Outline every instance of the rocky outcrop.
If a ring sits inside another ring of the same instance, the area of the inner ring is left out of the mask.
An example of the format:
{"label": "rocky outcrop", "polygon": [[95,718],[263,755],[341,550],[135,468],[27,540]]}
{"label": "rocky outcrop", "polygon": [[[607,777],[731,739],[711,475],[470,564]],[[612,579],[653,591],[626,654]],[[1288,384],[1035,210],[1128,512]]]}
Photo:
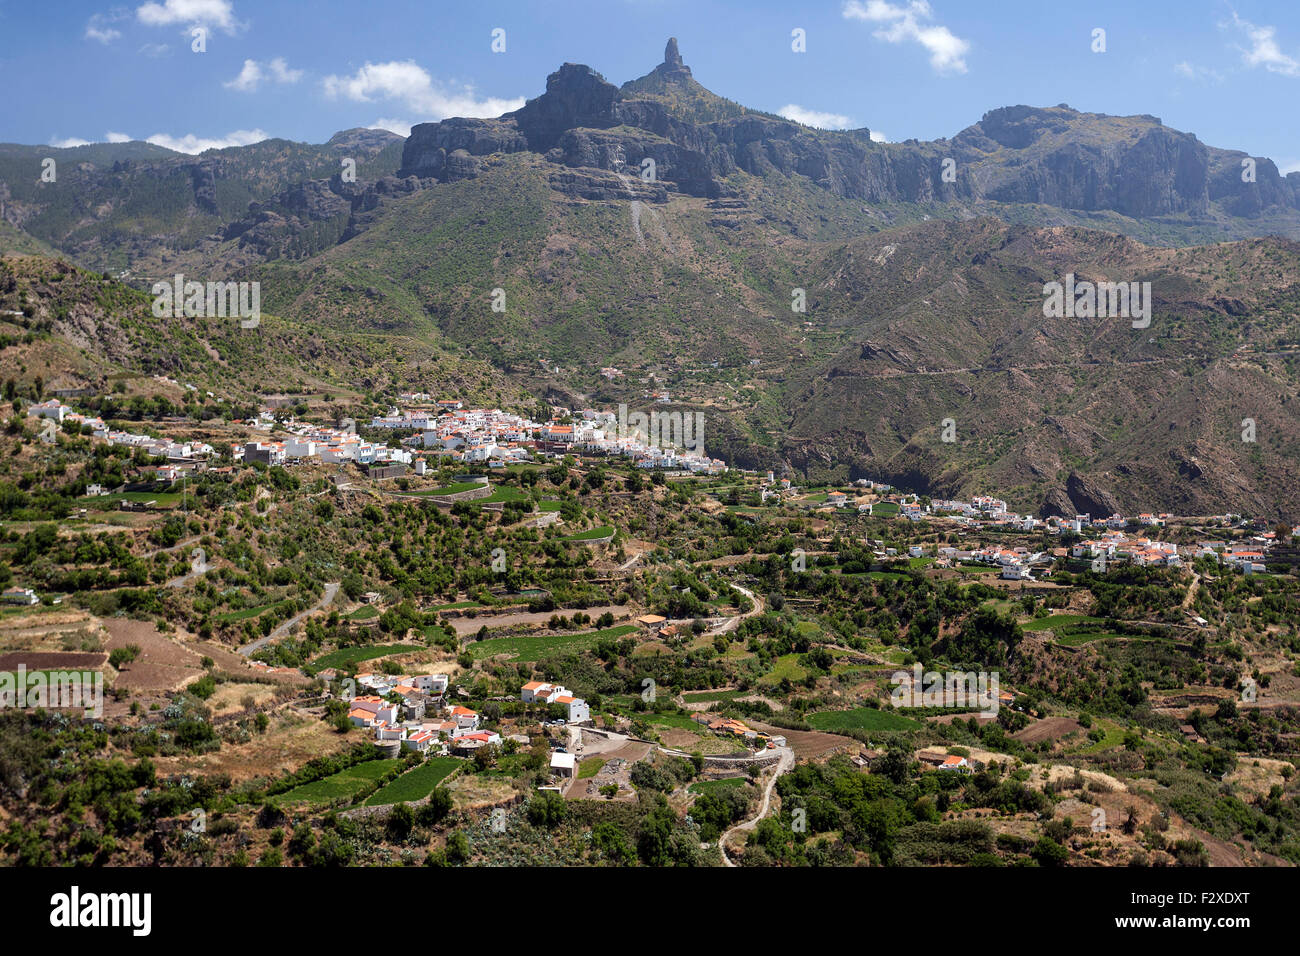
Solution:
{"label": "rocky outcrop", "polygon": [[216,196],[216,181],[219,171],[218,164],[214,162],[202,162],[190,167],[190,172],[195,204],[200,211],[213,215],[218,214],[219,210]]}
{"label": "rocky outcrop", "polygon": [[1107,517],[1120,511],[1119,503],[1113,494],[1096,479],[1072,471],[1067,480],[1065,491],[1077,514],[1088,514],[1094,517]]}
{"label": "rocky outcrop", "polygon": [[377,218],[378,212],[386,200],[407,195],[422,188],[424,184],[417,178],[384,177],[374,182],[344,182],[339,174],[330,179],[302,182],[290,187],[272,201],[264,203],[251,202],[247,215],[227,226],[221,236],[223,240],[238,239],[240,248],[266,258],[275,258],[315,224],[334,222],[335,235],[330,236],[330,241],[345,241],[362,232]]}
{"label": "rocky outcrop", "polygon": [[710,198],[729,194],[722,182],[738,168],[755,176],[803,176],[838,196],[874,203],[993,200],[1006,203],[1047,205],[1083,211],[1111,210],[1136,218],[1180,214],[1202,216],[1216,200],[1232,215],[1256,218],[1270,208],[1300,208],[1300,174],[1283,178],[1267,159],[1256,163],[1253,182],[1242,182],[1241,154],[1207,148],[1192,135],[1169,129],[1155,116],[1115,117],[1082,113],[1063,105],[1047,108],[1016,106],[994,110],[951,140],[890,144],[871,142],[869,130],[823,131],[740,107],[713,95],[695,82],[673,39],[668,41],[663,62],[647,75],[618,88],[588,67],[568,62],[548,77],[545,93],[497,120],[452,120],[416,126],[406,144],[400,174],[452,181],[478,174],[478,156],[529,149],[562,166],[621,170],[654,158],[659,177],[681,192]]}

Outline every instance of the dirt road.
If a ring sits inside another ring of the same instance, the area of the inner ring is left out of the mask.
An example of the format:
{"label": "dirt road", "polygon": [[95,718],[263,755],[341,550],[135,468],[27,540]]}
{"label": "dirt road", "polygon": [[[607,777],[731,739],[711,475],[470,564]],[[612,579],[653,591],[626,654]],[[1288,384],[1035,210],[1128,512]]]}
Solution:
{"label": "dirt road", "polygon": [[268,635],[239,648],[239,653],[246,658],[261,648],[287,634],[293,625],[310,615],[329,606],[333,601],[341,582],[327,584],[322,598],[313,606],[301,612],[277,627]]}
{"label": "dirt road", "polygon": [[762,800],[756,816],[729,829],[719,838],[719,847],[724,866],[731,867],[737,865],[729,858],[726,843],[733,833],[753,831],[759,823],[769,812],[772,792],[779,777],[793,768],[795,760],[793,751],[788,748],[781,748],[781,756],[772,775],[766,784]]}

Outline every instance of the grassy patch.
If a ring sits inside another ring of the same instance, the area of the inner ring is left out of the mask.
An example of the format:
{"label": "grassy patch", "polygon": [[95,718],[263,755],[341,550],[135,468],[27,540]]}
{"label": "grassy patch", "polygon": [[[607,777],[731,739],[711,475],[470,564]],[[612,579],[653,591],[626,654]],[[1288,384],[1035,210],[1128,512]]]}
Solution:
{"label": "grassy patch", "polygon": [[434,756],[429,758],[419,765],[378,790],[365,801],[365,806],[377,806],[405,802],[413,802],[424,798],[440,783],[465,762],[453,757]]}
{"label": "grassy patch", "polygon": [[788,654],[775,659],[771,671],[760,679],[759,683],[765,685],[774,685],[787,678],[791,681],[796,683],[803,680],[809,671],[798,662],[799,654]]}
{"label": "grassy patch", "polygon": [[289,599],[256,607],[221,613],[214,616],[214,620],[220,623],[230,623],[256,617],[269,610],[282,607],[290,604]]}
{"label": "grassy patch", "polygon": [[1027,631],[1054,630],[1060,630],[1085,624],[1097,624],[1102,623],[1103,619],[1086,615],[1070,614],[1058,614],[1036,619],[1022,624],[1023,629]]}
{"label": "grassy patch", "polygon": [[607,761],[603,758],[594,757],[580,761],[578,769],[578,779],[588,779],[596,776],[604,766]]}
{"label": "grassy patch", "polygon": [[701,794],[713,790],[740,788],[744,787],[748,782],[744,777],[733,777],[721,779],[698,781],[691,784],[687,789],[690,793]]}
{"label": "grassy patch", "polygon": [[526,662],[535,661],[549,652],[560,649],[569,650],[590,645],[605,637],[618,638],[637,631],[634,625],[623,625],[612,628],[590,632],[544,636],[531,636],[494,638],[470,644],[467,649],[477,659],[508,653],[515,660]]}
{"label": "grassy patch", "polygon": [[824,731],[849,730],[884,731],[907,731],[919,729],[922,725],[918,722],[888,710],[869,708],[858,708],[853,710],[837,711],[822,711],[808,716],[807,723],[816,729]]}
{"label": "grassy patch", "polygon": [[419,496],[437,496],[457,494],[483,487],[483,483],[479,482],[456,482],[448,485],[432,489],[419,491],[410,493]]}
{"label": "grassy patch", "polygon": [[1118,726],[1104,721],[1102,727],[1105,732],[1105,736],[1102,740],[1094,742],[1079,752],[1083,754],[1094,754],[1123,745],[1125,736],[1124,730]]}
{"label": "grassy patch", "polygon": [[667,726],[699,734],[703,733],[703,726],[683,715],[666,713],[647,714],[644,719],[652,725]]}
{"label": "grassy patch", "polygon": [[306,669],[308,673],[313,675],[321,670],[329,668],[350,668],[362,662],[391,655],[392,654],[417,650],[415,646],[407,644],[395,644],[393,645],[377,645],[341,648],[323,655],[311,663]]}
{"label": "grassy patch", "polygon": [[565,540],[572,541],[584,541],[597,540],[610,537],[615,533],[615,529],[611,526],[599,526],[569,537]]}
{"label": "grassy patch", "polygon": [[687,692],[682,695],[684,701],[694,703],[705,703],[734,700],[742,696],[746,696],[753,693],[753,691],[728,690],[730,691],[719,691]]}
{"label": "grassy patch", "polygon": [[[120,501],[143,503],[153,501],[159,508],[173,507],[181,503],[182,495],[178,493],[125,492],[106,495],[80,498],[76,501],[78,506],[97,511],[118,509]],[[194,500],[192,493],[188,498]]]}
{"label": "grassy patch", "polygon": [[317,804],[329,803],[338,799],[354,796],[398,766],[401,762],[396,759],[376,759],[357,764],[330,776],[299,786],[275,798],[275,802],[282,805],[302,803]]}
{"label": "grassy patch", "polygon": [[480,499],[476,499],[477,503],[482,504],[528,500],[528,495],[518,489],[507,486],[500,486],[495,489],[491,495]]}

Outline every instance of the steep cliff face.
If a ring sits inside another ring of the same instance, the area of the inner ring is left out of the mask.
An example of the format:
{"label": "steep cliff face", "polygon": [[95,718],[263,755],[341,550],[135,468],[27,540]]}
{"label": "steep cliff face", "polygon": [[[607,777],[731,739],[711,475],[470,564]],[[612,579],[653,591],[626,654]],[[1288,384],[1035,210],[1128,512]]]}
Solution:
{"label": "steep cliff face", "polygon": [[[1064,106],[1045,108],[1015,106],[992,111],[952,140],[952,153],[959,166],[971,169],[973,194],[1003,202],[1038,203],[1091,211],[1108,209],[1132,216],[1164,215],[1181,212],[1203,214],[1208,202],[1209,150],[1192,135],[1168,129],[1152,116],[1114,117],[1080,113]],[[1008,149],[1018,154],[1014,163],[995,162],[996,155]]]}
{"label": "steep cliff face", "polygon": [[1282,178],[1271,161],[1257,160],[1250,182],[1242,178],[1241,153],[1211,149],[1190,134],[1169,129],[1153,116],[1114,117],[1079,112],[1064,105],[1046,108],[1015,106],[994,110],[950,140],[888,144],[871,142],[869,130],[822,131],[748,109],[715,95],[695,81],[674,40],[669,39],[663,62],[648,74],[617,88],[588,67],[568,62],[548,77],[546,92],[513,113],[491,120],[454,119],[416,126],[405,147],[400,175],[431,178],[446,182],[478,175],[481,157],[494,152],[535,151],[558,165],[626,172],[653,158],[658,178],[682,193],[718,199],[733,192],[722,182],[738,168],[755,176],[803,176],[838,196],[874,203],[990,200],[1007,203],[1042,204],[1083,211],[1112,211],[1136,218],[1182,214],[1203,217],[1212,201],[1221,201],[1228,214],[1255,219],[1270,209],[1300,209],[1300,173]]}
{"label": "steep cliff face", "polygon": [[[271,201],[251,203],[245,216],[227,226],[220,237],[225,240],[238,239],[239,249],[265,259],[278,258],[290,250],[310,253],[333,243],[346,241],[364,231],[376,220],[378,212],[387,200],[404,196],[423,188],[424,182],[416,177],[383,177],[373,182],[344,182],[339,174],[327,180],[313,180],[293,185]],[[303,244],[306,235],[315,236],[316,249]]]}

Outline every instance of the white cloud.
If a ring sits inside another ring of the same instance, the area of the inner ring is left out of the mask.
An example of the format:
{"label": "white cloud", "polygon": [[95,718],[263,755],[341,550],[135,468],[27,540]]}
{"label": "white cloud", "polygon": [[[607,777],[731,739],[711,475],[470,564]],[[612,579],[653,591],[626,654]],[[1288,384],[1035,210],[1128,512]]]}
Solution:
{"label": "white cloud", "polygon": [[233,33],[236,25],[232,3],[228,0],[165,0],[161,3],[149,1],[136,9],[136,16],[140,22],[150,26],[189,25],[202,25],[219,27],[228,33]]}
{"label": "white cloud", "polygon": [[116,9],[109,13],[97,13],[92,15],[87,22],[84,35],[85,39],[92,39],[106,45],[121,37],[121,32],[108,24],[118,21],[128,15],[124,10]]}
{"label": "white cloud", "polygon": [[1233,23],[1249,40],[1251,44],[1249,49],[1241,49],[1243,61],[1249,67],[1263,66],[1268,71],[1291,77],[1300,77],[1300,61],[1282,52],[1275,38],[1276,30],[1273,26],[1258,26],[1237,16],[1234,10]]}
{"label": "white cloud", "polygon": [[920,22],[933,20],[933,13],[927,0],[912,0],[905,7],[882,0],[846,0],[842,9],[843,17],[882,25],[872,35],[893,45],[907,41],[919,43],[930,55],[930,65],[939,73],[967,73],[967,66],[964,57],[970,47],[969,42],[954,35],[948,28],[941,25]]}
{"label": "white cloud", "polygon": [[158,58],[167,54],[169,50],[168,44],[156,44],[146,43],[140,47],[138,52],[144,56],[152,58]]}
{"label": "white cloud", "polygon": [[1221,82],[1224,78],[1223,74],[1210,68],[1196,65],[1184,60],[1174,65],[1173,70],[1179,76],[1189,80],[1210,81],[1216,83]]}
{"label": "white cloud", "polygon": [[375,120],[368,128],[373,129],[383,129],[394,133],[400,136],[406,137],[410,135],[412,124],[404,119],[394,118],[386,118],[382,117]]}
{"label": "white cloud", "polygon": [[269,138],[268,134],[259,128],[254,130],[236,130],[223,137],[211,138],[201,137],[191,133],[176,137],[167,134],[157,133],[146,138],[147,142],[180,152],[190,154],[197,154],[210,149],[220,149],[253,144]]}
{"label": "white cloud", "polygon": [[123,143],[130,142],[131,138],[128,134],[111,131],[106,132],[106,141],[109,143]]}
{"label": "white cloud", "polygon": [[241,72],[235,78],[222,84],[226,87],[244,92],[250,92],[256,89],[262,78],[262,72],[258,63],[251,59],[245,59]]}
{"label": "white cloud", "polygon": [[852,124],[850,118],[841,114],[806,109],[796,104],[789,104],[778,110],[778,115],[806,126],[824,129],[848,129]]}
{"label": "white cloud", "polygon": [[284,58],[276,57],[267,64],[265,69],[256,60],[245,59],[241,71],[237,77],[224,83],[225,87],[243,92],[254,92],[264,80],[269,79],[281,84],[293,84],[301,79],[304,71],[289,69]]}
{"label": "white cloud", "polygon": [[885,134],[878,130],[872,130],[869,135],[871,141],[876,142],[885,143],[890,142]]}
{"label": "white cloud", "polygon": [[1281,175],[1285,176],[1291,173],[1300,173],[1300,160],[1295,161],[1279,166],[1279,171]]}
{"label": "white cloud", "polygon": [[48,145],[54,148],[72,148],[81,146],[90,145],[90,141],[73,137],[63,139],[52,139]]}
{"label": "white cloud", "polygon": [[90,23],[86,27],[85,34],[85,38],[97,40],[101,43],[106,45],[110,43],[121,36],[120,31],[110,28],[99,28]]}
{"label": "white cloud", "polygon": [[275,57],[267,65],[275,82],[292,84],[298,82],[304,74],[302,70],[289,69],[284,57]]}
{"label": "white cloud", "polygon": [[438,119],[455,116],[472,117],[494,117],[522,106],[525,101],[523,97],[510,99],[494,98],[475,98],[473,87],[465,86],[458,91],[450,91],[437,87],[428,73],[413,61],[392,61],[383,63],[367,63],[351,76],[328,75],[323,81],[324,92],[331,98],[342,97],[359,102],[371,102],[375,100],[396,100],[417,114]]}

